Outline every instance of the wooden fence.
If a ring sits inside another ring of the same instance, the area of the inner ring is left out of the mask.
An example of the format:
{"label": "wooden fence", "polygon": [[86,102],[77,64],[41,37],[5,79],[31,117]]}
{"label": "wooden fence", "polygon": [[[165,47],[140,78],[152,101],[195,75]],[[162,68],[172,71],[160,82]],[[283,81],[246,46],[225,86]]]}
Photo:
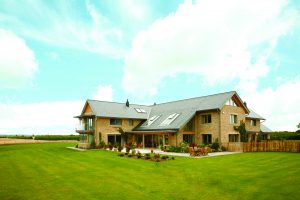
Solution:
{"label": "wooden fence", "polygon": [[238,142],[234,142],[224,143],[223,145],[228,151],[239,152],[300,152],[300,140],[270,140],[270,141],[250,142],[244,142],[246,143]]}

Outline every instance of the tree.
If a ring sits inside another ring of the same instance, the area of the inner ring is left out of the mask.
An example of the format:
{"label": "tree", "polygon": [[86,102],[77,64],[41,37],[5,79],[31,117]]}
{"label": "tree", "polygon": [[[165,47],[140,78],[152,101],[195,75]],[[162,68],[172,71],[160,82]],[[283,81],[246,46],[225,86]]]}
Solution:
{"label": "tree", "polygon": [[300,129],[300,121],[299,124],[297,126],[298,129]]}
{"label": "tree", "polygon": [[244,122],[243,121],[242,119],[240,122],[240,125],[238,126],[238,130],[241,136],[241,142],[247,142],[248,140],[246,127]]}
{"label": "tree", "polygon": [[128,137],[128,134],[120,127],[117,128],[118,131],[121,135],[121,144],[122,142],[123,141],[124,141],[126,145]]}

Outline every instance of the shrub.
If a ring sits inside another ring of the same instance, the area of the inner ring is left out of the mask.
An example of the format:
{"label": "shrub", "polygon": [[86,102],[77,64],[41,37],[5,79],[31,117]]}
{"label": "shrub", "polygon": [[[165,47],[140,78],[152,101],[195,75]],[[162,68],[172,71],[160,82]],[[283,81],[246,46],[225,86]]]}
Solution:
{"label": "shrub", "polygon": [[146,153],[145,155],[145,159],[150,159],[151,157],[149,153]]}
{"label": "shrub", "polygon": [[132,155],[135,155],[136,154],[136,150],[134,149],[132,149]]}
{"label": "shrub", "polygon": [[161,158],[164,160],[168,159],[170,157],[167,155],[163,155]]}
{"label": "shrub", "polygon": [[215,150],[218,151],[219,147],[220,147],[219,143],[215,142],[211,144],[210,147]]}
{"label": "shrub", "polygon": [[152,150],[151,148],[151,154],[155,153],[154,152],[153,148]]}
{"label": "shrub", "polygon": [[195,143],[191,143],[190,142],[189,147],[196,147],[198,145]]}
{"label": "shrub", "polygon": [[142,155],[138,150],[137,154],[137,158],[141,158],[142,156]]}
{"label": "shrub", "polygon": [[227,147],[222,146],[221,145],[221,150],[224,151],[228,150],[225,148]]}
{"label": "shrub", "polygon": [[159,159],[160,158],[160,154],[158,152],[156,155],[155,153],[153,157],[156,159]]}
{"label": "shrub", "polygon": [[119,145],[117,148],[120,153],[123,149],[123,146]]}
{"label": "shrub", "polygon": [[173,160],[175,160],[175,157],[173,156],[170,158]]}
{"label": "shrub", "polygon": [[128,154],[128,157],[132,157],[133,155],[132,154]]}
{"label": "shrub", "polygon": [[110,150],[114,149],[113,148],[113,144],[109,143],[108,144],[109,151]]}
{"label": "shrub", "polygon": [[119,153],[118,156],[123,157],[124,157],[125,154],[123,153]]}

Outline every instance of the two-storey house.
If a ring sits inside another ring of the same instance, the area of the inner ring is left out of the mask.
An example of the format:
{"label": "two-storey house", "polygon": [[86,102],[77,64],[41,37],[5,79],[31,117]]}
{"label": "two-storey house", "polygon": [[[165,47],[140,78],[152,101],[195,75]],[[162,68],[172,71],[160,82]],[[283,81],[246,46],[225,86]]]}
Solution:
{"label": "two-storey house", "polygon": [[92,100],[87,100],[81,114],[77,117],[80,122],[76,130],[81,136],[79,147],[84,148],[89,148],[92,143],[98,144],[101,140],[107,143],[118,143],[123,144],[124,142],[121,136],[120,128],[126,133],[128,140],[136,143],[138,147],[156,147],[160,145],[178,145],[183,142],[201,144],[209,144],[213,142],[225,143],[230,142],[240,142],[241,139],[240,134],[235,127],[239,126],[241,122],[244,122],[248,131],[249,141],[255,140],[259,137],[266,140],[270,131],[265,125],[263,131],[261,124],[265,119],[253,111],[248,108],[235,91],[228,92],[164,103],[151,105],[150,106],[125,103],[108,102]]}

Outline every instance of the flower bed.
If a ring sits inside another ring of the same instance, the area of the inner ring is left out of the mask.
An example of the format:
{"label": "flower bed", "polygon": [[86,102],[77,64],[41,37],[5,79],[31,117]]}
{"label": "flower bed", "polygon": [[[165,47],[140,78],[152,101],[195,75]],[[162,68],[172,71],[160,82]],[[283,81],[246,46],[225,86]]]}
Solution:
{"label": "flower bed", "polygon": [[142,154],[139,152],[135,153],[119,153],[118,156],[123,157],[133,158],[138,159],[151,161],[156,162],[158,162],[170,160],[175,160],[175,157],[173,156],[164,155],[149,153]]}

